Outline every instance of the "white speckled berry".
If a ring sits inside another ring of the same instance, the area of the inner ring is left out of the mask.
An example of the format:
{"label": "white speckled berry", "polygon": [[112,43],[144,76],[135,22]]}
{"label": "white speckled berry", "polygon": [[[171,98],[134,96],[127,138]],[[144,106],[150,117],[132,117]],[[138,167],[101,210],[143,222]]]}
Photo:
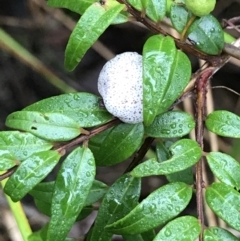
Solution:
{"label": "white speckled berry", "polygon": [[142,71],[142,56],[135,52],[126,52],[118,55],[106,63],[100,73],[98,80],[98,90],[102,97],[106,108],[110,113],[117,117],[124,122],[133,124],[135,123],[139,123],[143,121],[143,100]]}

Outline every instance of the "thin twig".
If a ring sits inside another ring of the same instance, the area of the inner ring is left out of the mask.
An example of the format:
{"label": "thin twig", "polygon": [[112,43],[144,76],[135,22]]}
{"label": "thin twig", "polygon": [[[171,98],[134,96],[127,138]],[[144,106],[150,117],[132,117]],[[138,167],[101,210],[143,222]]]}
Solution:
{"label": "thin twig", "polygon": [[118,119],[115,119],[105,124],[90,131],[88,135],[82,135],[71,141],[66,144],[63,144],[63,145],[59,147],[59,146],[54,150],[56,150],[60,153],[64,152],[65,150],[84,142],[85,141],[89,140],[89,139],[103,131],[108,129],[122,122]]}
{"label": "thin twig", "polygon": [[128,167],[125,171],[124,173],[130,172],[134,168],[135,168],[144,157],[151,145],[154,140],[155,139],[151,137],[147,137],[142,145],[140,149],[135,155],[132,161]]}
{"label": "thin twig", "polygon": [[[200,146],[203,151],[204,144],[203,143],[204,123],[206,103],[206,99],[207,87],[209,79],[210,79],[213,74],[214,70],[215,69],[211,67],[209,68],[208,68],[197,78],[195,87],[197,92],[196,109],[196,140]],[[197,212],[198,218],[203,228],[204,226],[204,220],[203,199],[203,184],[202,171],[203,156],[196,165],[196,188],[197,208]],[[203,232],[201,232],[200,237],[200,241],[203,241]]]}

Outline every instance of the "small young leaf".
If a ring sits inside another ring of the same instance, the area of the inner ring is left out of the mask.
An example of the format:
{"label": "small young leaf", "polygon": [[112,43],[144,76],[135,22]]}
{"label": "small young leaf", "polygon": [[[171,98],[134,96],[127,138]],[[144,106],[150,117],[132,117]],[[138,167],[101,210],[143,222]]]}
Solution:
{"label": "small young leaf", "polygon": [[189,60],[187,56],[182,52],[177,50],[173,39],[169,37],[164,37],[161,35],[156,35],[149,38],[145,44],[143,51],[143,108],[144,122],[147,126],[151,124],[156,116],[166,111],[180,95],[184,89],[187,85],[189,81],[191,73],[191,65]]}
{"label": "small young leaf", "polygon": [[7,182],[4,188],[5,193],[11,197],[14,202],[18,201],[24,197],[34,186],[44,179],[57,163],[61,156],[57,151],[48,150],[50,151],[44,151],[33,154],[24,161],[21,164]]}
{"label": "small young leaf", "polygon": [[209,14],[209,15],[204,16],[194,21],[192,25],[188,28],[187,33],[188,39],[193,42],[196,48],[208,54],[215,55],[219,54],[222,50],[224,45],[224,38],[223,31],[219,22],[216,18]]}
{"label": "small young leaf", "polygon": [[66,0],[68,1],[62,0],[48,0],[47,2],[48,6],[58,8],[66,8],[72,11],[80,14],[81,16],[85,11],[85,10],[93,4],[93,3],[99,1],[97,0]]}
{"label": "small young leaf", "polygon": [[235,190],[231,187],[223,183],[213,183],[211,186],[207,187],[206,192],[206,199],[207,203],[212,210],[222,219],[230,226],[239,231],[240,231],[240,214],[239,209],[240,211],[240,194]]}
{"label": "small young leaf", "polygon": [[83,147],[78,147],[70,153],[63,163],[59,171],[56,179],[53,193],[51,210],[52,214],[49,224],[46,241],[50,241],[54,240],[63,241],[66,237],[83,207],[92,185],[95,175],[96,170],[94,158],[92,152],[87,148]]}
{"label": "small young leaf", "polygon": [[154,119],[153,123],[145,128],[145,130],[146,134],[152,137],[163,138],[172,138],[181,137],[189,133],[195,126],[195,122],[192,116],[186,113],[187,112],[177,111],[170,111],[159,115]]}
{"label": "small young leaf", "polygon": [[180,33],[182,32],[186,25],[190,17],[190,12],[186,10],[186,8],[180,5],[176,4],[172,4],[170,11],[170,17],[173,27]]}
{"label": "small young leaf", "polygon": [[71,71],[75,68],[82,58],[86,52],[106,29],[123,9],[125,5],[120,4],[116,1],[112,0],[108,0],[102,5],[98,2],[93,3],[84,13],[78,22],[71,35],[66,48],[65,55],[65,65],[67,69]]}
{"label": "small young leaf", "polygon": [[222,110],[218,110],[220,111],[215,111],[211,113],[207,116],[206,122],[206,126],[210,131],[219,135],[222,136],[230,137],[235,138],[240,138],[240,117],[235,114],[228,111]]}
{"label": "small young leaf", "polygon": [[100,125],[105,123],[112,119],[112,115],[108,113],[106,109],[100,106],[100,98],[94,94],[82,92],[78,92],[76,93],[72,93],[59,95],[48,98],[35,103],[29,106],[24,109],[26,111],[36,111],[46,113],[60,113],[65,115],[74,120],[82,127],[92,127]]}
{"label": "small young leaf", "polygon": [[154,241],[173,241],[171,240],[178,241],[195,241],[199,235],[201,231],[201,226],[199,222],[195,217],[189,216],[184,216],[177,218],[170,222],[165,226],[161,229],[161,230],[153,240]]}
{"label": "small young leaf", "polygon": [[1,150],[0,148],[0,171],[4,171],[11,168],[12,167],[18,164],[18,162],[16,160],[15,156],[7,150]]}
{"label": "small young leaf", "polygon": [[6,126],[24,131],[29,132],[41,138],[51,141],[67,141],[72,139],[76,137],[80,134],[80,128],[78,124],[72,119],[65,115],[58,113],[42,113],[34,111],[18,111],[9,115],[6,120]]}
{"label": "small young leaf", "polygon": [[131,177],[127,174],[125,174],[118,179],[109,189],[105,196],[99,209],[97,217],[95,221],[95,224],[87,240],[90,241],[99,241],[103,240],[106,241],[110,241],[113,234],[106,231],[104,228],[107,224],[111,223],[121,218],[128,213],[137,205],[140,193],[141,181],[140,179]]}
{"label": "small young leaf", "polygon": [[233,235],[233,234],[226,230],[218,227],[210,227],[204,230],[204,241],[239,241],[239,239]]}
{"label": "small young leaf", "polygon": [[111,224],[106,226],[106,231],[118,234],[136,234],[141,233],[161,225],[179,214],[186,207],[190,200],[192,195],[192,190],[189,186],[184,183],[178,182],[174,183],[171,183],[164,186],[151,193],[151,194],[138,205],[127,215],[123,218]]}
{"label": "small young leaf", "polygon": [[162,175],[169,174],[177,172],[184,170],[189,167],[193,166],[200,158],[202,153],[202,151],[197,142],[194,141],[189,139],[182,139],[174,143],[170,148],[170,150],[172,154],[172,156],[169,160],[161,162],[162,163],[157,162],[156,159],[153,158],[142,163],[135,167],[131,173],[132,176],[137,177],[141,177],[155,175]]}
{"label": "small young leaf", "polygon": [[206,157],[210,168],[216,177],[222,182],[230,186],[235,187],[239,190],[240,188],[240,174],[239,176],[240,170],[240,163],[230,156],[226,154],[218,152],[210,152]]}
{"label": "small young leaf", "polygon": [[107,166],[116,164],[125,160],[133,154],[140,146],[142,142],[144,133],[144,128],[142,123],[137,124],[120,124],[105,132],[103,132],[92,138],[89,143],[89,147],[93,151],[96,161],[97,166]]}
{"label": "small young leaf", "polygon": [[165,15],[166,15],[167,5],[167,1],[165,0],[149,0],[146,9],[146,15],[151,19],[157,23],[161,20],[162,20]]}
{"label": "small young leaf", "polygon": [[29,133],[25,133],[17,131],[4,131],[0,132],[0,150],[7,150],[15,156],[18,161],[20,161],[24,160],[30,156],[34,153],[48,150],[52,148],[52,143],[48,142],[37,137]]}

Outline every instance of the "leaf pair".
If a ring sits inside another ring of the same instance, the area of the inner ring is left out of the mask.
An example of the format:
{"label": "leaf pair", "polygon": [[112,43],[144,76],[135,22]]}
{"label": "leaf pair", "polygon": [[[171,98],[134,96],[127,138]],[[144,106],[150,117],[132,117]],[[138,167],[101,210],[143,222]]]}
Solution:
{"label": "leaf pair", "polygon": [[217,19],[210,14],[194,20],[194,21],[189,27],[188,25],[191,20],[192,14],[184,6],[173,3],[170,10],[170,18],[173,25],[176,30],[180,33],[186,30],[186,36],[195,46],[199,50],[208,54],[215,55],[219,54],[223,48],[224,44],[224,39],[223,32],[222,28]]}

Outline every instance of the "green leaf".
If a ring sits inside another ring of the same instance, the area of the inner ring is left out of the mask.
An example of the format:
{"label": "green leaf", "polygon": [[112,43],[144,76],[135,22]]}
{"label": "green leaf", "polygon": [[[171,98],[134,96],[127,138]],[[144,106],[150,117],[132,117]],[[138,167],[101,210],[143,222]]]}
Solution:
{"label": "green leaf", "polygon": [[67,235],[74,223],[78,215],[82,209],[89,193],[94,179],[96,170],[94,158],[92,152],[88,148],[82,147],[78,147],[70,153],[63,163],[59,171],[56,179],[53,193],[51,210],[52,214],[49,225],[46,241],[58,240],[59,241],[65,240]]}
{"label": "green leaf", "polygon": [[144,122],[147,126],[151,124],[156,116],[166,111],[181,94],[188,83],[191,75],[191,65],[189,60],[187,56],[182,52],[177,50],[173,39],[169,37],[164,37],[161,35],[155,35],[148,39],[144,46],[143,53],[143,108]]}
{"label": "green leaf", "polygon": [[116,164],[125,160],[133,154],[140,146],[142,142],[144,134],[144,128],[142,123],[137,124],[120,124],[116,126],[109,130],[103,132],[90,139],[89,146],[93,152],[96,160],[96,164],[99,166],[107,166]]}
{"label": "green leaf", "polygon": [[190,27],[188,28],[187,33],[188,39],[194,44],[196,48],[208,54],[215,55],[219,54],[222,50],[224,45],[224,38],[223,31],[219,22],[216,18],[209,14],[209,15],[204,16],[194,21]]}
{"label": "green leaf", "polygon": [[99,241],[103,240],[106,241],[110,241],[113,234],[106,231],[104,228],[107,224],[111,223],[121,218],[128,213],[137,205],[140,193],[141,180],[136,178],[130,177],[127,173],[118,179],[109,189],[104,198],[99,209],[97,217],[95,221],[95,224],[87,240],[90,241]]}
{"label": "green leaf", "polygon": [[[167,180],[170,182],[183,182],[189,185],[193,185],[194,183],[193,172],[192,167],[190,167],[186,169],[181,171],[166,175]],[[156,145],[156,149],[157,161],[161,163],[161,162],[165,161],[170,158],[171,158],[171,154],[169,149],[172,144],[173,146],[173,142],[171,141],[168,141],[164,142],[157,142]]]}
{"label": "green leaf", "polygon": [[240,194],[235,190],[231,187],[223,183],[213,183],[211,186],[207,187],[206,192],[206,199],[207,203],[212,210],[222,219],[230,226],[239,231],[240,231],[240,221],[239,223],[240,217]]}
{"label": "green leaf", "polygon": [[13,154],[19,162],[20,161],[25,160],[25,159],[33,154],[33,153],[38,152],[45,151],[51,149],[53,145],[49,142],[41,139],[29,133],[25,133],[17,131],[1,131],[0,134],[0,150],[6,150]]}
{"label": "green leaf", "polygon": [[50,151],[44,151],[33,154],[24,161],[21,164],[14,173],[8,180],[5,186],[4,190],[7,195],[9,195],[14,202],[18,201],[24,197],[34,186],[44,179],[57,163],[61,156],[57,151],[48,150]]}
{"label": "green leaf", "polygon": [[[43,228],[38,231],[33,233],[28,237],[28,241],[44,241],[47,239],[45,239],[47,234],[48,226],[48,224],[46,224]],[[64,241],[78,241],[75,239],[71,238],[68,238],[64,239]]]}
{"label": "green leaf", "polygon": [[186,8],[180,5],[176,4],[172,4],[170,12],[170,18],[173,26],[180,34],[183,31],[191,15],[189,11],[186,10]]}
{"label": "green leaf", "polygon": [[45,113],[51,113],[51,112],[63,114],[74,120],[82,127],[92,127],[100,125],[105,123],[112,119],[112,115],[108,113],[106,109],[100,106],[100,98],[94,94],[82,92],[78,92],[76,93],[64,94],[48,98],[35,103],[25,108],[24,110],[29,111],[36,111]]}
{"label": "green leaf", "polygon": [[15,156],[7,150],[1,150],[0,148],[0,171],[4,171],[9,169],[14,166],[18,164],[18,163]]}
{"label": "green leaf", "polygon": [[[51,205],[54,188],[55,183],[53,181],[51,182],[44,182],[40,183],[33,188],[33,189],[28,193],[34,197],[34,199],[35,203],[39,210],[43,212],[46,215],[50,216],[51,212]],[[95,179],[88,195],[86,201],[85,199],[84,206],[88,206],[92,205],[104,196],[107,190],[107,185],[99,181],[96,180]]]}
{"label": "green leaf", "polygon": [[226,230],[218,227],[210,227],[204,230],[204,241],[239,241],[239,239],[233,235],[233,234]]}
{"label": "green leaf", "polygon": [[128,3],[132,5],[130,6],[132,6],[136,9],[140,11],[142,11],[144,8],[142,4],[142,1],[140,0],[127,0]]}
{"label": "green leaf", "polygon": [[111,224],[106,226],[106,231],[118,234],[136,234],[141,233],[161,225],[167,221],[178,215],[181,211],[185,209],[191,198],[192,194],[192,190],[189,186],[184,183],[178,182],[168,184],[158,189],[153,192],[138,205],[127,215],[123,218]]}
{"label": "green leaf", "polygon": [[120,24],[128,22],[129,18],[131,17],[130,13],[123,11],[121,11],[112,22],[111,24],[113,25],[114,24]]}
{"label": "green leaf", "polygon": [[207,116],[206,122],[206,126],[210,131],[219,135],[222,136],[230,137],[235,138],[240,138],[240,117],[237,115],[228,111],[222,110],[218,110],[220,111],[215,111],[211,113]]}
{"label": "green leaf", "polygon": [[159,115],[154,119],[153,123],[145,128],[145,133],[150,136],[152,137],[163,138],[172,138],[181,137],[189,133],[195,126],[195,122],[192,116],[185,112],[181,111],[170,111]]}
{"label": "green leaf", "polygon": [[86,52],[106,29],[123,9],[125,5],[121,4],[114,0],[108,0],[102,5],[98,2],[92,4],[84,13],[78,22],[71,35],[66,48],[65,55],[65,65],[68,70],[73,70],[77,65],[80,61]]}
{"label": "green leaf", "polygon": [[184,241],[195,241],[199,235],[201,231],[201,226],[199,222],[195,217],[189,216],[183,216],[178,218],[177,218],[169,223],[161,229],[161,230],[157,235],[153,241]]}
{"label": "green leaf", "polygon": [[6,126],[24,131],[29,132],[41,138],[51,141],[67,141],[72,139],[76,137],[80,134],[80,128],[78,124],[72,119],[65,115],[58,113],[42,113],[34,111],[18,111],[9,115],[6,120]]}
{"label": "green leaf", "polygon": [[123,236],[124,240],[125,241],[152,241],[156,235],[154,230],[151,230],[140,234],[132,235],[125,235]]}
{"label": "green leaf", "polygon": [[93,4],[93,3],[99,1],[97,0],[66,0],[48,0],[47,2],[48,6],[58,8],[66,8],[72,11],[80,14],[81,16],[85,11],[85,10]]}
{"label": "green leaf", "polygon": [[193,166],[200,158],[202,154],[202,151],[197,142],[194,141],[189,139],[181,139],[173,144],[170,148],[171,154],[172,152],[172,157],[166,161],[160,162],[162,163],[157,162],[154,158],[148,160],[140,164],[132,170],[131,175],[135,177],[141,177],[155,175],[164,175],[173,173],[178,172],[184,170],[189,167]]}
{"label": "green leaf", "polygon": [[218,152],[210,152],[206,157],[210,168],[216,177],[222,182],[230,186],[235,187],[239,190],[240,188],[240,163],[230,156],[226,154]]}
{"label": "green leaf", "polygon": [[163,18],[166,14],[167,6],[167,1],[165,0],[149,0],[146,9],[146,15],[151,19],[156,22],[158,22],[163,19]]}

